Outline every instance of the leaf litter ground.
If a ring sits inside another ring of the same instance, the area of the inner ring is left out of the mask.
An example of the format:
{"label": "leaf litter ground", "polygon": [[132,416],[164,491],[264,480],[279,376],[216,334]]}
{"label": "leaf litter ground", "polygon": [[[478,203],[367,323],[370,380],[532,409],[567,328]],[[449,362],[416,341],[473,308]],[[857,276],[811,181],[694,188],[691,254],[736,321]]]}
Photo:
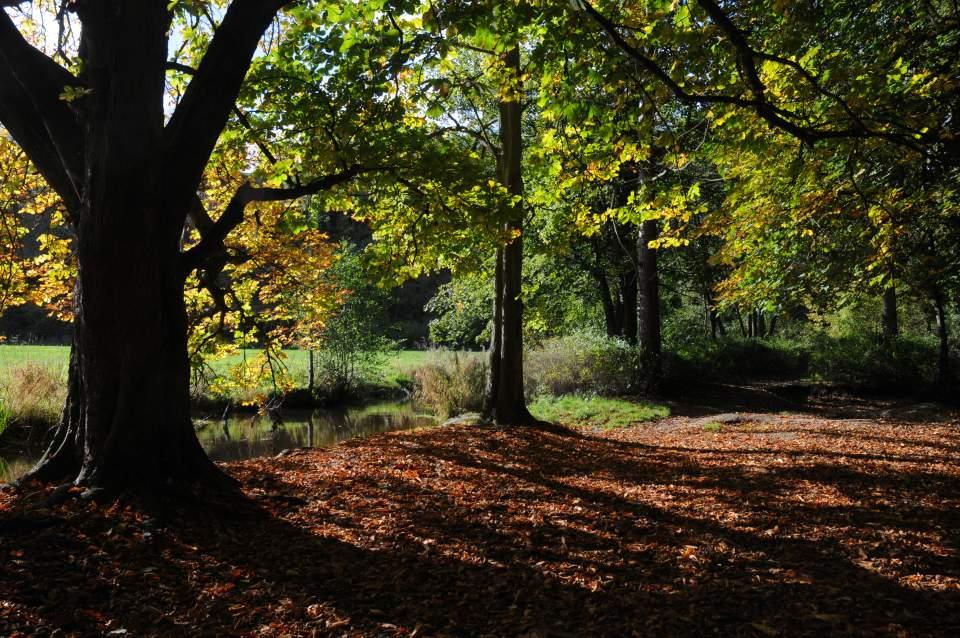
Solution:
{"label": "leaf litter ground", "polygon": [[50,506],[50,489],[36,486],[0,495],[0,635],[263,636],[603,636],[960,635],[960,424],[748,414],[720,423],[707,417],[674,417],[654,424],[604,432],[588,429],[496,429],[459,425],[351,441],[327,450],[299,450],[283,457],[231,463],[226,469],[242,482],[245,503],[158,513],[130,504],[100,505],[76,499]]}

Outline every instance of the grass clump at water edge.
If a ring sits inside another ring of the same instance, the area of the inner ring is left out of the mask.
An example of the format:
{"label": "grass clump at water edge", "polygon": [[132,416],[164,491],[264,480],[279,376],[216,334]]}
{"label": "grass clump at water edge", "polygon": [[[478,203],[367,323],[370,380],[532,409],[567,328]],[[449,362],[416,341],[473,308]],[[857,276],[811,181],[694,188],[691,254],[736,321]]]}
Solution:
{"label": "grass clump at water edge", "polygon": [[647,402],[636,402],[622,399],[593,396],[565,395],[560,397],[546,396],[539,397],[530,404],[529,409],[533,415],[543,420],[570,425],[586,425],[609,429],[619,428],[650,421],[669,416],[669,407]]}

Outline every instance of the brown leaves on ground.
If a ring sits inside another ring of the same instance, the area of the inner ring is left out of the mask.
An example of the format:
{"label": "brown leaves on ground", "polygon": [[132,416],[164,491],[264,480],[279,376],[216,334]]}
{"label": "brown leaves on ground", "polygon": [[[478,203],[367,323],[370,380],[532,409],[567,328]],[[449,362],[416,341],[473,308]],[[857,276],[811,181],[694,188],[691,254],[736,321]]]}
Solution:
{"label": "brown leaves on ground", "polygon": [[50,491],[0,496],[0,634],[123,635],[573,636],[690,635],[960,635],[960,427],[948,424],[906,424],[767,415],[704,431],[705,420],[679,418],[615,432],[454,427],[379,436],[323,451],[299,451],[279,459],[249,461],[229,465],[253,503],[228,512],[190,510],[158,519],[128,506],[104,507],[74,499],[58,506],[42,506]]}

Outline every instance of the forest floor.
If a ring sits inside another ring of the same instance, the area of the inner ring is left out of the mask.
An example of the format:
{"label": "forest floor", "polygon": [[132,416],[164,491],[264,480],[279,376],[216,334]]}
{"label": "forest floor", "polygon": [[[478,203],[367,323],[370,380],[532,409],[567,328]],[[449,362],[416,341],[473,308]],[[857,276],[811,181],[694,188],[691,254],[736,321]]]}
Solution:
{"label": "forest floor", "polygon": [[323,450],[297,450],[277,458],[249,460],[224,466],[241,481],[246,499],[229,507],[184,507],[160,514],[131,504],[102,505],[77,499],[50,505],[50,490],[33,485],[0,494],[0,635],[216,636],[590,636],[960,635],[960,423],[949,413],[929,414],[910,406],[851,405],[855,418],[831,413],[834,404],[802,414],[762,408],[764,388],[759,399],[732,405],[708,394],[674,407],[674,416],[646,425],[610,430],[589,428],[499,429],[462,425],[374,436]]}

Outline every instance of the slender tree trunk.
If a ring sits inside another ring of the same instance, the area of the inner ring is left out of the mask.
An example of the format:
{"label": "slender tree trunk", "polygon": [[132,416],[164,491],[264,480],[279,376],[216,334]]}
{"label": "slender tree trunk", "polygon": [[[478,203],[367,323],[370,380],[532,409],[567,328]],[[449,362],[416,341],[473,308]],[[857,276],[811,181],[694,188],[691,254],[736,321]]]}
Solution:
{"label": "slender tree trunk", "polygon": [[598,285],[600,298],[604,313],[606,335],[609,337],[615,337],[620,335],[621,325],[621,318],[618,313],[613,301],[612,294],[606,274],[599,270],[593,271],[594,278]]}
{"label": "slender tree trunk", "polygon": [[167,14],[165,2],[84,4],[84,73],[92,93],[84,99],[87,172],[77,226],[78,273],[75,294],[75,335],[70,359],[67,401],[52,443],[30,476],[51,480],[74,479],[78,484],[122,488],[195,481],[220,474],[199,445],[190,417],[186,311],[184,300],[184,272],[179,245],[185,212],[172,209],[165,200],[163,156],[163,98],[165,75]]}
{"label": "slender tree trunk", "polygon": [[623,319],[622,334],[625,338],[627,342],[633,345],[637,344],[638,326],[637,322],[638,318],[638,293],[637,276],[635,270],[631,270],[631,272],[621,275],[621,286],[623,301]]}
{"label": "slender tree trunk", "polygon": [[756,313],[756,334],[758,338],[762,338],[766,336],[765,316],[763,310],[757,310]]}
{"label": "slender tree trunk", "polygon": [[778,319],[777,315],[772,315],[767,333],[767,338],[772,338],[775,334]]}
{"label": "slender tree trunk", "polygon": [[309,351],[309,359],[308,382],[308,391],[312,394],[314,390],[315,386],[315,352],[312,348]]}
{"label": "slender tree trunk", "polygon": [[735,307],[735,312],[742,338],[747,338],[749,335],[748,331],[744,324],[742,314],[740,311],[739,307]]}
{"label": "slender tree trunk", "polygon": [[[499,424],[524,424],[534,421],[526,407],[523,382],[523,304],[522,299],[523,221],[524,211],[522,203],[515,202],[510,204],[506,214],[505,230],[516,237],[498,252],[499,280],[496,284],[495,297],[499,299],[499,323],[496,308],[494,314],[494,332],[500,335],[493,337],[490,360],[491,364],[484,406],[484,419]],[[500,180],[510,194],[521,200],[523,193],[522,168],[522,105],[520,91],[521,70],[519,48],[514,46],[504,57],[506,67],[512,76],[508,93],[500,102]]]}
{"label": "slender tree trunk", "polygon": [[934,307],[935,313],[939,346],[938,351],[938,364],[937,383],[943,386],[948,386],[954,381],[950,364],[949,347],[949,334],[946,317],[945,308],[945,301],[942,291],[936,290],[934,297]]}
{"label": "slender tree trunk", "polygon": [[494,413],[496,400],[499,394],[502,351],[503,305],[503,248],[498,248],[496,252],[494,271],[494,291],[492,307],[492,315],[491,342],[488,357],[488,373],[483,405],[483,413],[486,418],[491,418]]}
{"label": "slender tree trunk", "polygon": [[891,285],[884,290],[883,298],[882,319],[883,335],[885,340],[891,340],[899,336],[899,327],[897,298],[895,288]]}
{"label": "slender tree trunk", "polygon": [[638,339],[642,371],[648,391],[655,389],[661,374],[661,331],[659,297],[659,286],[656,249],[650,248],[649,243],[657,239],[659,235],[658,221],[649,220],[641,223],[637,244],[638,256]]}

